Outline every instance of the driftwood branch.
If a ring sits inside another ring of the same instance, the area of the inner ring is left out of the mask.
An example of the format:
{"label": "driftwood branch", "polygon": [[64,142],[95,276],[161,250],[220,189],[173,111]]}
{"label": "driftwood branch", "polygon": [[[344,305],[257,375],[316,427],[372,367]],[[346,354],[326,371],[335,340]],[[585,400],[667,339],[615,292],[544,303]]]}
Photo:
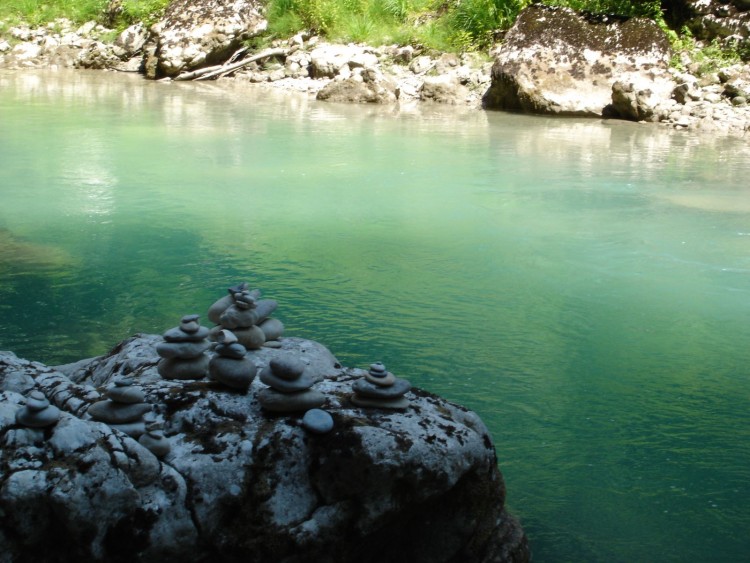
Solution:
{"label": "driftwood branch", "polygon": [[193,71],[181,74],[174,78],[175,81],[196,80],[206,80],[231,73],[242,67],[259,60],[276,56],[287,56],[287,49],[278,48],[276,49],[269,49],[237,62],[203,68]]}

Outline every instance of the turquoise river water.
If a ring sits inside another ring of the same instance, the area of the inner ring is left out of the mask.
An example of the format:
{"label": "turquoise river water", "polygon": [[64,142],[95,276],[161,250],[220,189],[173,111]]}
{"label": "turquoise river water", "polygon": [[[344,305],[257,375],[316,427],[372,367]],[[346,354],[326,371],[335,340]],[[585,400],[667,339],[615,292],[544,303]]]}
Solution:
{"label": "turquoise river water", "polygon": [[121,339],[137,332],[161,333],[188,313],[201,313],[230,286],[245,280],[281,303],[277,314],[291,335],[313,338],[327,345],[345,365],[363,367],[379,359],[400,377],[477,411],[491,429],[508,489],[508,505],[527,530],[536,562],[750,561],[750,146],[746,139],[722,139],[621,122],[539,118],[445,108],[402,110],[317,103],[304,96],[205,83],[149,83],[134,76],[93,73],[7,73],[0,73],[0,348],[53,365],[104,353]]}

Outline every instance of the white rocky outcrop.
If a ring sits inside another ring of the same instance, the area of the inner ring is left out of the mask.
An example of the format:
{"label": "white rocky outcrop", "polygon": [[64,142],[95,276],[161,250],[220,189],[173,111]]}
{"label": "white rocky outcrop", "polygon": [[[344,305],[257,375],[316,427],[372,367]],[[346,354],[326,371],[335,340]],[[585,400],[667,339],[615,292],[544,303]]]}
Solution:
{"label": "white rocky outcrop", "polygon": [[176,0],[169,5],[163,18],[151,28],[144,63],[147,76],[151,78],[172,77],[182,72],[221,62],[230,57],[241,45],[242,41],[254,36],[266,29],[267,21],[261,14],[261,5],[253,0],[204,0],[197,2],[190,0]]}
{"label": "white rocky outcrop", "polygon": [[492,73],[492,84],[485,97],[485,105],[490,108],[563,115],[601,116],[612,101],[612,86],[617,82],[628,84],[636,91],[649,91],[657,97],[668,98],[675,85],[668,71],[671,51],[666,35],[650,20],[583,15],[566,8],[552,8],[541,5],[532,5],[521,12],[497,51]]}
{"label": "white rocky outcrop", "polygon": [[[530,556],[521,526],[504,511],[505,490],[488,430],[476,414],[426,392],[412,388],[400,410],[357,407],[351,401],[353,383],[367,374],[364,370],[342,367],[325,347],[312,341],[284,337],[279,345],[249,352],[260,370],[276,358],[292,358],[302,363],[322,395],[332,428],[318,429],[300,413],[268,413],[257,400],[265,385],[257,377],[247,391],[237,391],[211,380],[188,381],[164,380],[157,372],[159,336],[139,335],[120,343],[108,355],[53,369],[0,351],[0,551],[7,560],[54,561],[60,552],[73,561],[225,561],[346,562],[415,561],[525,562]],[[137,440],[86,414],[123,375],[134,382],[152,409],[149,416],[163,429],[152,434],[168,439],[169,445],[154,454]],[[47,428],[26,428],[15,419],[31,391],[41,392],[63,412],[55,425]]]}

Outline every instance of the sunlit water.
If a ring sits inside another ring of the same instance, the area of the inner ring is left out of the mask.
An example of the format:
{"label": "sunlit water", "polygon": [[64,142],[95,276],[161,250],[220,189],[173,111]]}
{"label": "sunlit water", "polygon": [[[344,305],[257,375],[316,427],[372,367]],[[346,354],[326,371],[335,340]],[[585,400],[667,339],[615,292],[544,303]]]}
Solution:
{"label": "sunlit water", "polygon": [[323,341],[347,366],[364,366],[379,359],[400,376],[477,411],[491,428],[509,490],[508,503],[528,532],[536,562],[747,561],[750,544],[750,179],[750,149],[746,140],[705,138],[625,123],[535,118],[443,108],[414,113],[317,103],[300,96],[205,84],[159,84],[111,74],[52,74],[0,73],[0,348],[53,365],[100,354],[133,332],[163,332],[187,313],[202,312],[231,285],[246,280],[280,303],[278,314],[291,334]]}

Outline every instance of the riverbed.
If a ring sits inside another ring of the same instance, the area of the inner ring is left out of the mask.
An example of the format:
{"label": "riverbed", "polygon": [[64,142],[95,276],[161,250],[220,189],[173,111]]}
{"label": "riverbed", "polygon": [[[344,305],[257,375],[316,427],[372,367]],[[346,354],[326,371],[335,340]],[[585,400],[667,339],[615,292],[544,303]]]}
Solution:
{"label": "riverbed", "polygon": [[408,109],[325,104],[302,94],[272,91],[241,84],[154,83],[132,76],[95,72],[1,72],[0,82],[0,349],[53,365],[101,354],[134,332],[162,333],[187,313],[202,313],[231,286],[246,280],[280,303],[276,316],[285,322],[287,333],[324,342],[344,365],[363,367],[380,359],[397,375],[476,411],[490,427],[507,484],[509,507],[527,529],[536,562],[739,561],[747,557],[750,523],[750,371],[747,352],[750,328],[750,147],[742,140],[614,121],[548,118],[430,106]]}

